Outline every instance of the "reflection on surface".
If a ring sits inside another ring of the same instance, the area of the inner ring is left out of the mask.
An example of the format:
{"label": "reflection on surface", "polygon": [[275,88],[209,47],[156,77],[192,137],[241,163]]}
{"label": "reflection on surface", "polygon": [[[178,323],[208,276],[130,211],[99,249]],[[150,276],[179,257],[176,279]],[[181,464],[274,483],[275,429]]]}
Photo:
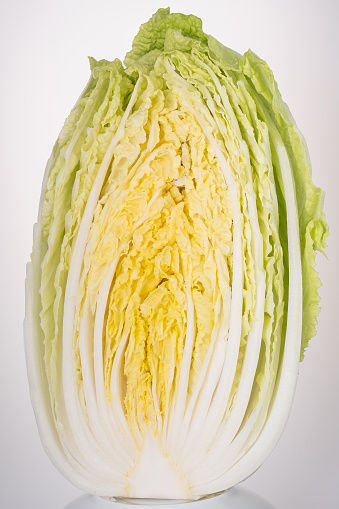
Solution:
{"label": "reflection on surface", "polygon": [[87,494],[80,496],[62,509],[107,509],[114,507],[130,505],[149,505],[155,508],[175,504],[176,506],[188,503],[193,504],[198,504],[198,509],[276,509],[273,505],[266,501],[258,495],[248,490],[241,487],[234,487],[224,492],[206,496],[198,501],[174,500],[142,499],[123,499],[107,500]]}

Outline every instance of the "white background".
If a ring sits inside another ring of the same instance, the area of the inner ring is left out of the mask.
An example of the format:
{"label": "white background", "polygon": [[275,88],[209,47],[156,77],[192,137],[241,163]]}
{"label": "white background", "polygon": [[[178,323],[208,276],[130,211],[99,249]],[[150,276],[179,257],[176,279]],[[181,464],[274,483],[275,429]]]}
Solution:
{"label": "white background", "polygon": [[1,508],[61,509],[81,493],[57,472],[42,449],[29,399],[23,344],[24,289],[25,265],[29,258],[32,242],[32,226],[36,219],[44,166],[63,122],[87,81],[89,74],[87,55],[105,59],[123,58],[139,28],[160,7],[170,6],[173,12],[193,13],[202,18],[205,30],[226,45],[242,53],[250,48],[267,61],[273,70],[281,91],[308,143],[313,169],[314,182],[326,191],[325,209],[331,232],[327,252],[328,260],[318,254],[318,267],[323,282],[322,305],[317,337],[312,341],[300,370],[299,382],[291,416],[281,441],[264,464],[244,485],[265,498],[279,509],[333,509],[339,507],[338,426],[339,422],[338,401],[339,343],[337,322],[339,318],[338,243],[338,183],[339,122],[338,37],[339,4],[336,0],[226,1],[159,1],[70,0],[66,1],[13,0],[1,3],[0,26],[1,47],[0,142],[1,180],[0,184],[1,230],[1,287],[0,387],[1,409],[0,430],[1,434],[0,455]]}

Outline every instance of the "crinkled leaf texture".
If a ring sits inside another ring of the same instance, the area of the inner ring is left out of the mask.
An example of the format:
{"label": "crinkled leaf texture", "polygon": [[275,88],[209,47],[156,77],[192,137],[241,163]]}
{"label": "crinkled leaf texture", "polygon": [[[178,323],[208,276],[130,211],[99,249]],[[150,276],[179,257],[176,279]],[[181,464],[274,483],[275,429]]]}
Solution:
{"label": "crinkled leaf texture", "polygon": [[315,267],[315,252],[324,249],[327,227],[322,209],[322,192],[313,185],[305,142],[280,94],[269,66],[249,50],[243,57],[204,33],[199,18],[159,10],[140,30],[124,63],[91,60],[91,79],[65,123],[46,168],[38,221],[34,229],[33,255],[27,272],[26,349],[31,396],[43,444],[53,462],[67,478],[86,491],[107,497],[193,499],[224,490],[248,477],[258,468],[276,444],[288,419],[297,377],[299,360],[315,330],[319,299],[317,291],[320,283]]}

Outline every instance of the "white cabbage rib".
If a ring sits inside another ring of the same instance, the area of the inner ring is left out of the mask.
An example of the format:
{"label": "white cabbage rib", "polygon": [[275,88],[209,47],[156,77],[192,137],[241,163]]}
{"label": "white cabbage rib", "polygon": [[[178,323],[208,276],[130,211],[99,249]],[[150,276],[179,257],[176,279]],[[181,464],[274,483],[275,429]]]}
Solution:
{"label": "white cabbage rib", "polygon": [[[65,294],[63,329],[63,381],[65,404],[67,419],[75,441],[80,453],[91,459],[93,474],[100,469],[105,480],[106,490],[117,485],[117,496],[123,495],[124,483],[118,468],[116,471],[117,460],[112,465],[112,459],[105,460],[104,448],[96,451],[96,439],[92,432],[89,428],[80,408],[77,396],[77,389],[74,377],[73,343],[74,317],[76,303],[79,290],[80,271],[95,207],[99,197],[114,150],[124,133],[124,127],[133,106],[137,98],[139,90],[137,84],[134,90],[120,125],[104,158],[88,200],[75,245],[67,282]],[[130,456],[129,462],[133,462],[133,456]],[[100,380],[97,384],[100,392]],[[118,435],[117,442],[119,442],[120,436]],[[122,457],[117,455],[116,460]],[[118,454],[119,448],[115,453]]]}
{"label": "white cabbage rib", "polygon": [[[43,445],[57,468],[76,485],[89,492],[106,497],[195,499],[230,488],[252,474],[270,453],[280,437],[290,411],[298,372],[302,318],[302,275],[298,209],[292,164],[269,105],[239,70],[236,57],[229,65],[226,48],[220,50],[221,65],[210,51],[174,30],[166,35],[165,51],[152,53],[124,72],[120,63],[92,62],[92,77],[65,126],[46,168],[38,221],[34,229],[33,256],[27,270],[25,340],[31,396]],[[286,228],[287,248],[280,234]]]}
{"label": "white cabbage rib", "polygon": [[[51,415],[49,395],[45,392],[42,400],[42,389],[46,387],[46,382],[40,378],[44,373],[42,344],[39,324],[35,323],[39,316],[39,291],[40,283],[36,280],[37,288],[31,288],[35,282],[30,283],[30,271],[39,281],[41,261],[40,250],[40,226],[36,225],[33,252],[32,269],[28,269],[27,283],[28,303],[25,325],[28,374],[30,378],[32,400],[36,400],[36,408],[44,401],[44,411],[37,414],[38,424],[44,445],[58,468],[77,485],[98,494],[106,494],[111,491],[112,479],[118,496],[124,493],[125,482],[120,469],[115,467],[116,463],[112,463],[111,457],[103,448],[93,455],[97,445],[96,439],[88,428],[86,421],[81,414],[74,384],[73,355],[73,333],[74,319],[73,312],[78,290],[78,279],[83,257],[82,252],[85,248],[92,215],[112,157],[112,152],[124,133],[124,126],[138,95],[138,86],[136,86],[118,130],[102,163],[88,201],[80,228],[72,259],[74,269],[70,268],[70,272],[67,282],[64,311],[63,354],[63,376],[64,390],[61,395],[66,401],[58,400],[58,405],[62,413],[55,418]],[[44,413],[49,414],[49,426],[39,421],[45,417]],[[71,433],[71,437],[64,435],[69,426]],[[133,457],[129,456],[128,465],[132,463]],[[121,438],[118,434],[117,444],[121,444]],[[70,345],[69,351],[67,347],[67,337]],[[123,453],[116,458],[124,458]],[[106,477],[106,481],[102,478],[101,473]],[[90,457],[90,463],[85,459]],[[119,453],[119,446],[115,453]],[[91,333],[87,328],[86,333]]]}
{"label": "white cabbage rib", "polygon": [[[272,450],[280,436],[288,418],[297,378],[300,346],[296,340],[301,334],[302,289],[298,216],[292,174],[287,154],[279,135],[271,120],[269,127],[273,136],[274,148],[278,155],[280,167],[280,178],[283,184],[283,191],[287,201],[287,224],[289,243],[290,282],[289,289],[294,287],[291,312],[291,294],[288,303],[286,337],[286,348],[289,340],[294,346],[293,350],[294,356],[283,361],[281,369],[287,364],[289,382],[286,386],[287,394],[280,397],[285,401],[285,405],[274,395],[274,407],[279,415],[270,427],[269,423],[272,415],[272,409],[266,422],[266,415],[270,401],[266,401],[266,409],[260,421],[258,415],[264,402],[268,387],[262,393],[261,403],[240,432],[238,431],[247,406],[257,364],[262,333],[265,297],[265,276],[262,265],[262,246],[256,259],[257,279],[257,299],[254,325],[252,326],[245,355],[244,374],[240,379],[237,397],[239,404],[232,412],[224,425],[218,430],[217,420],[212,411],[208,414],[214,429],[206,427],[206,423],[201,419],[199,446],[204,450],[199,457],[196,441],[189,450],[189,436],[184,451],[181,455],[190,459],[187,471],[193,485],[200,487],[191,491],[197,495],[219,491],[244,479],[259,467],[263,460]],[[262,239],[256,215],[256,207],[253,195],[247,195],[251,212],[251,224],[254,229],[254,239],[262,245]],[[197,111],[203,112],[206,119],[208,114],[203,104],[195,105],[195,110],[185,101],[185,105],[194,114],[202,126],[207,123]],[[182,86],[175,91],[184,91],[187,85],[179,76],[173,76],[173,69],[168,61],[167,70],[174,83],[180,81]],[[222,153],[213,137],[205,129],[205,133],[219,158],[223,158]],[[214,480],[209,479],[220,462],[219,473],[223,468],[226,472]],[[204,448],[201,438],[215,436],[216,432],[218,436],[212,446],[208,439]],[[256,438],[248,443],[252,429],[257,426]],[[275,433],[272,437],[265,430],[274,428]],[[234,211],[234,236],[236,231],[236,215]],[[225,401],[225,393],[216,406],[221,407],[221,401]],[[231,176],[226,174],[226,179],[230,187]],[[250,455],[248,450],[251,446],[256,452]],[[284,350],[284,360],[291,352]],[[256,446],[256,441],[260,435],[260,446]],[[252,366],[247,366],[246,357]],[[243,474],[238,465],[243,465]],[[283,373],[279,372],[279,383]],[[226,165],[219,160],[221,167]],[[259,436],[261,427],[265,428]],[[253,250],[258,252],[258,245]],[[196,468],[200,463],[203,468]],[[220,383],[221,388],[227,384]],[[234,293],[235,284],[231,288]],[[260,448],[261,454],[256,456]],[[190,89],[190,96],[194,92]],[[235,281],[239,277],[236,273]],[[239,354],[236,348],[235,355]],[[230,383],[234,382],[232,376]]]}
{"label": "white cabbage rib", "polygon": [[[185,471],[189,472],[189,478],[197,485],[201,484],[201,479],[196,480],[194,476],[198,466],[201,462],[206,463],[206,452],[211,446],[213,439],[220,425],[220,421],[213,410],[213,403],[222,418],[224,411],[224,402],[228,400],[229,392],[233,381],[240,340],[240,328],[242,312],[241,295],[243,286],[241,273],[237,268],[237,263],[242,268],[242,255],[240,255],[240,241],[242,233],[241,222],[241,215],[239,207],[239,197],[240,193],[236,191],[233,174],[215,139],[206,129],[205,134],[215,151],[229,187],[233,206],[234,236],[234,255],[231,316],[227,355],[220,381],[212,386],[211,393],[215,392],[208,415],[207,421],[205,423],[205,415],[195,411],[197,426],[192,425],[192,434],[188,436],[180,457],[188,459],[190,467],[183,462]],[[263,310],[265,286],[262,264],[262,240],[257,218],[253,192],[247,198],[250,204],[250,214],[254,240],[254,250],[256,254],[257,280],[257,301],[254,322],[248,341],[249,345],[246,350],[244,371],[247,377],[241,378],[237,400],[238,404],[227,423],[226,429],[230,430],[231,435],[228,439],[224,430],[220,443],[226,448],[232,440],[240,425],[248,403],[259,354],[263,321]],[[165,75],[170,87],[177,87],[176,91],[186,98],[185,90],[188,85],[177,75],[173,72],[171,64],[167,61],[167,75]],[[195,109],[183,98],[183,103],[196,117],[202,126],[206,125],[205,117],[209,119],[212,126],[214,122],[203,103],[195,104]],[[234,334],[232,326],[239,331]],[[233,348],[234,356],[228,350]],[[219,441],[216,448],[220,452]],[[190,95],[195,91],[189,88]],[[176,84],[180,81],[180,87]],[[233,316],[237,310],[237,316]],[[220,454],[224,457],[224,451]],[[204,114],[204,119],[202,115],[198,111]]]}
{"label": "white cabbage rib", "polygon": [[286,424],[290,411],[296,386],[300,353],[300,343],[302,318],[302,282],[299,241],[299,229],[295,193],[290,165],[286,150],[277,131],[270,125],[275,134],[274,147],[280,162],[281,174],[286,200],[289,255],[289,295],[287,315],[286,337],[282,361],[278,376],[278,380],[268,416],[261,433],[255,442],[229,471],[213,480],[200,486],[201,492],[216,492],[231,486],[246,478],[259,467],[277,443]]}

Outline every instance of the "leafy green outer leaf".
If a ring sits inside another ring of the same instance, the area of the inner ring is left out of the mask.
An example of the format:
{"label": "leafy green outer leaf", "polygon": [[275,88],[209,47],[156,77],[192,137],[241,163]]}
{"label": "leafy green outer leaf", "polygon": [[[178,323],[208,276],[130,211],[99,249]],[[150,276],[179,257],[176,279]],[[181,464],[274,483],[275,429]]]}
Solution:
{"label": "leafy green outer leaf", "polygon": [[297,127],[288,107],[283,101],[272,72],[267,64],[250,50],[244,55],[243,71],[258,92],[264,98],[267,107],[271,113],[285,145],[291,164],[295,186],[298,211],[303,279],[303,323],[301,347],[301,360],[303,360],[305,351],[310,339],[314,336],[317,319],[320,309],[318,305],[319,301],[318,291],[321,283],[315,268],[316,249],[322,251],[326,246],[326,238],[328,234],[328,228],[322,208],[324,192],[313,184],[311,174],[311,167],[307,148],[304,138]]}
{"label": "leafy green outer leaf", "polygon": [[130,66],[135,63],[144,55],[155,50],[163,51],[166,36],[171,28],[175,28],[177,30],[181,30],[183,35],[187,37],[191,37],[206,42],[206,35],[202,30],[202,24],[201,19],[193,15],[188,16],[178,13],[170,14],[170,8],[160,8],[151,18],[150,20],[141,26],[137,35],[134,39],[131,51],[127,53],[124,62],[125,66]]}

